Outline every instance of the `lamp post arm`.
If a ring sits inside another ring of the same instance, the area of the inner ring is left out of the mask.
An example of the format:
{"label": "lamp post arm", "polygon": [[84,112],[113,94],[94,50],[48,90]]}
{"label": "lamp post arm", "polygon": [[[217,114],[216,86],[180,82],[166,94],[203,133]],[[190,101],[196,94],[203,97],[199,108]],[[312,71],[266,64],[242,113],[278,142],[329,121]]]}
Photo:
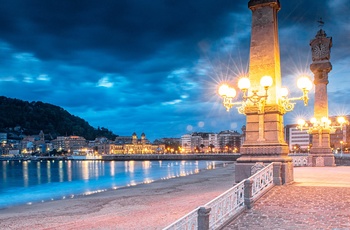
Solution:
{"label": "lamp post arm", "polygon": [[252,90],[252,94],[251,96],[247,96],[245,92],[244,91],[243,100],[245,102],[249,100],[251,102],[255,105],[259,103],[260,101],[264,99],[265,101],[268,97],[267,90],[265,90],[265,95],[258,95],[258,91],[256,90]]}
{"label": "lamp post arm", "polygon": [[235,102],[231,101],[233,100],[233,98],[224,96],[223,98],[223,102],[224,106],[228,112],[233,106],[241,105],[245,103],[244,102],[238,101],[239,102]]}
{"label": "lamp post arm", "polygon": [[307,106],[308,104],[309,99],[308,94],[308,90],[303,90],[303,95],[300,97],[287,98],[287,100],[292,101],[300,100],[304,101],[304,106]]}

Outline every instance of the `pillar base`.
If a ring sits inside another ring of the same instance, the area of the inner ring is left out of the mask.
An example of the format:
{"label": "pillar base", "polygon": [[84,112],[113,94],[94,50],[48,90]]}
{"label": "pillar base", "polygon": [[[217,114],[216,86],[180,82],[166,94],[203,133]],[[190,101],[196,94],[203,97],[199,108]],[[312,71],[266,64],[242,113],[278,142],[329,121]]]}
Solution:
{"label": "pillar base", "polygon": [[310,154],[308,157],[308,166],[315,167],[336,167],[334,155],[331,150],[331,148],[314,148],[316,147],[312,148],[311,147]]}
{"label": "pillar base", "polygon": [[265,166],[273,162],[278,162],[279,168],[273,169],[279,171],[279,172],[274,180],[275,184],[281,185],[293,182],[294,178],[293,171],[293,165],[292,158],[287,156],[243,156],[238,158],[235,166],[235,182],[237,183],[252,176],[252,167],[257,163],[264,163]]}
{"label": "pillar base", "polygon": [[334,167],[336,166],[335,161],[334,155],[326,154],[310,154],[308,157],[308,166],[315,167]]}

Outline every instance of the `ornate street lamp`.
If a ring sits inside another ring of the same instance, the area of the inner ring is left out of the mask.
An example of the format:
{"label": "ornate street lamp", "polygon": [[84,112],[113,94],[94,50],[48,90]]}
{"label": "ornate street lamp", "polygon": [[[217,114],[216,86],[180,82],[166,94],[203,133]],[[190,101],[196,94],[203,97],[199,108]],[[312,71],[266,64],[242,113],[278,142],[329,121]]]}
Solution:
{"label": "ornate street lamp", "polygon": [[[243,92],[242,101],[234,101],[236,94],[236,89],[226,84],[221,85],[218,91],[219,95],[223,98],[223,104],[228,112],[233,106],[238,106],[238,112],[241,114],[245,114],[245,108],[248,104],[259,107],[259,112],[260,114],[264,113],[264,110],[268,96],[268,92],[269,88],[273,85],[272,77],[268,76],[263,76],[260,81],[260,85],[264,88],[264,95],[259,95],[257,89],[251,89],[250,81],[248,77],[243,77],[239,79],[238,84],[238,88]],[[298,79],[297,84],[298,88],[302,90],[303,95],[299,97],[288,98],[288,89],[285,87],[280,88],[280,93],[279,104],[286,112],[293,111],[295,103],[291,101],[300,100],[304,101],[304,105],[307,106],[309,98],[308,97],[308,93],[312,87],[312,83],[308,76],[303,76]],[[249,90],[251,90],[251,94],[249,94]]]}
{"label": "ornate street lamp", "polygon": [[316,131],[318,132],[322,132],[322,130],[329,130],[331,134],[335,133],[336,129],[339,128],[342,130],[344,126],[345,125],[349,123],[344,117],[340,116],[341,117],[337,117],[337,121],[338,125],[332,125],[332,124],[331,120],[327,117],[323,117],[320,119],[316,119],[315,117],[311,118],[310,123],[312,125],[308,126],[310,125],[303,119],[299,119],[297,128],[301,130],[305,130],[305,128],[310,135]]}

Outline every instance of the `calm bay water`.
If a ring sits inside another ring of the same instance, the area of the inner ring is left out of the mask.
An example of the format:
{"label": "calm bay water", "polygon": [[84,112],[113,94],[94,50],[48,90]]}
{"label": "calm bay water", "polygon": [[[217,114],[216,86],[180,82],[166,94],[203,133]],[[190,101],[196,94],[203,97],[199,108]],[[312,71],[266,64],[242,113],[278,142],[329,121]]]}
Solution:
{"label": "calm bay water", "polygon": [[208,169],[215,168],[217,164],[223,162],[207,161],[90,161],[52,160],[50,161],[2,161],[0,167],[0,208],[4,208],[16,205],[29,204],[60,199],[71,199],[79,195],[86,195],[127,186],[131,186],[142,183],[150,183],[157,180],[167,179],[197,173],[202,169]]}

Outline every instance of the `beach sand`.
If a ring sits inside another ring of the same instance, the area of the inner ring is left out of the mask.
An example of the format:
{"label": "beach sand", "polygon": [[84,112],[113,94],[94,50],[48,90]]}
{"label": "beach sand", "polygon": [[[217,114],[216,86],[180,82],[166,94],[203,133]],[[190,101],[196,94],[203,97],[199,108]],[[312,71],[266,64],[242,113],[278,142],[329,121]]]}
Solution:
{"label": "beach sand", "polygon": [[204,170],[197,174],[187,176],[158,181],[148,184],[143,184],[99,193],[87,196],[84,196],[29,205],[14,207],[0,210],[0,229],[102,229],[162,229],[196,208],[205,204],[221,194],[233,186],[234,182],[234,163],[231,162],[212,170]]}

